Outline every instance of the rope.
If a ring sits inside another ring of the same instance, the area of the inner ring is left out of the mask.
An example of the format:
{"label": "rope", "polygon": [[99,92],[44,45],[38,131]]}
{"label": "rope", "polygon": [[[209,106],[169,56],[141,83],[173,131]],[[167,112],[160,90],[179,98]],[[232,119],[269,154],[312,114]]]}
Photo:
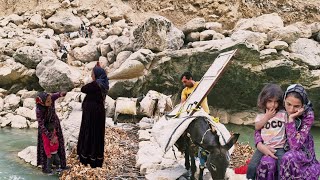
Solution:
{"label": "rope", "polygon": [[[215,127],[215,129],[219,132],[221,137],[222,137],[223,142],[226,144],[227,142],[225,138],[217,126],[211,121],[209,121],[210,124]],[[231,156],[228,150],[227,153],[227,157],[229,161],[231,159],[230,155]]]}
{"label": "rope", "polygon": [[175,159],[177,160],[176,154],[173,146],[172,149]]}
{"label": "rope", "polygon": [[212,129],[210,128],[206,130],[202,137],[200,144],[203,144],[203,141],[206,134],[208,132]]}

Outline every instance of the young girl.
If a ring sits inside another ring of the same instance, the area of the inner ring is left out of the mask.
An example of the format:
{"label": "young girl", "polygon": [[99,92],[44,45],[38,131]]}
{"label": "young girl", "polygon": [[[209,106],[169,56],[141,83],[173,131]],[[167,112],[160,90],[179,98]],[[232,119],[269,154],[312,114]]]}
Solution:
{"label": "young girl", "polygon": [[261,138],[264,143],[260,142],[257,143],[257,149],[254,154],[248,166],[247,177],[249,179],[277,179],[277,171],[279,171],[280,165],[280,160],[285,152],[283,148],[286,140],[284,122],[285,124],[285,113],[282,109],[282,100],[283,92],[279,85],[273,84],[267,84],[262,90],[259,95],[257,104],[259,108],[265,112],[262,114],[258,114],[255,120],[255,125],[256,133],[259,133]]}
{"label": "young girl", "polygon": [[[45,152],[42,136],[42,134],[45,134],[53,144],[57,142],[59,143],[58,154],[60,158],[60,167],[63,169],[67,168],[66,167],[66,158],[65,154],[64,141],[61,128],[60,121],[55,111],[55,100],[59,98],[60,97],[65,96],[66,93],[55,93],[51,95],[45,92],[39,92],[36,98],[36,115],[38,123],[38,133],[37,156],[37,166],[41,165],[42,166],[42,170],[44,173],[51,173],[49,172],[48,172],[47,161],[47,156]],[[49,132],[45,125],[45,124],[49,122],[53,123],[56,130],[57,137],[53,137],[53,133]]]}
{"label": "young girl", "polygon": [[[42,137],[44,148],[47,158],[47,168],[46,173],[47,171],[50,175],[52,172],[52,164],[55,163],[56,165],[56,171],[59,172],[61,171],[60,166],[60,159],[58,153],[59,144],[58,141],[50,141],[49,137],[42,133]],[[57,134],[56,136],[56,131],[54,127],[54,123],[52,122],[47,122],[45,126],[49,133],[53,133],[52,134],[53,139],[58,139]]]}
{"label": "young girl", "polygon": [[320,164],[316,159],[314,147],[314,143],[313,138],[310,132],[311,127],[314,121],[314,114],[311,102],[308,99],[307,94],[305,90],[301,85],[297,84],[293,84],[287,88],[284,97],[284,104],[288,117],[285,126],[286,128],[287,140],[290,150],[283,156],[281,164],[280,179],[285,180],[292,179],[299,179],[318,180],[320,173]]}

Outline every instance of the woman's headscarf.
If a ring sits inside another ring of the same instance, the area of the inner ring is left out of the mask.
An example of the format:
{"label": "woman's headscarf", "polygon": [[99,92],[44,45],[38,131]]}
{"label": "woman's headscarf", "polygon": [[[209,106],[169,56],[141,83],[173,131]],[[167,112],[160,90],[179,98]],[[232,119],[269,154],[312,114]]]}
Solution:
{"label": "woman's headscarf", "polygon": [[36,100],[36,104],[37,108],[41,109],[42,110],[46,108],[45,104],[46,100],[49,95],[48,93],[44,92],[39,92],[37,95]]}
{"label": "woman's headscarf", "polygon": [[96,66],[93,69],[93,71],[96,81],[100,87],[103,91],[105,94],[109,89],[109,80],[104,69],[100,67],[99,62],[98,62]]}
{"label": "woman's headscarf", "polygon": [[[298,93],[302,98],[302,103],[304,106],[304,110],[305,108],[304,114],[310,111],[313,111],[312,104],[310,100],[308,98],[307,92],[305,90],[302,85],[298,84],[291,84],[287,89],[284,95],[284,103],[286,98],[289,93],[294,92]],[[297,130],[300,128],[302,121],[302,116],[304,115],[301,115],[301,116],[295,119],[295,123]]]}
{"label": "woman's headscarf", "polygon": [[288,96],[286,95],[292,92],[295,92],[299,94],[302,98],[303,101],[302,104],[308,107],[312,107],[312,103],[309,101],[307,93],[303,87],[302,85],[298,84],[293,84],[289,86],[286,91],[284,95],[284,99]]}
{"label": "woman's headscarf", "polygon": [[53,108],[52,106],[50,107],[45,106],[45,104],[47,97],[51,94],[49,94],[45,92],[40,92],[37,94],[36,101],[36,105],[37,109],[41,110],[41,111],[45,112],[45,119],[46,119],[50,122],[52,118],[53,112]]}

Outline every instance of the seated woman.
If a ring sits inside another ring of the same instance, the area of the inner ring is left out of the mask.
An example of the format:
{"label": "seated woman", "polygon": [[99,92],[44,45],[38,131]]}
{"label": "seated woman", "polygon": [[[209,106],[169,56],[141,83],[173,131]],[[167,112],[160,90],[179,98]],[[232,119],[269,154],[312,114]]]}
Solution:
{"label": "seated woman", "polygon": [[287,121],[285,125],[286,128],[287,140],[289,147],[289,151],[285,153],[283,157],[281,162],[280,175],[280,179],[285,180],[292,179],[299,179],[318,180],[320,173],[320,165],[315,156],[314,141],[310,131],[312,125],[314,121],[314,113],[311,102],[309,100],[307,94],[305,90],[301,85],[297,84],[293,84],[287,88],[284,97],[284,104],[288,117]]}

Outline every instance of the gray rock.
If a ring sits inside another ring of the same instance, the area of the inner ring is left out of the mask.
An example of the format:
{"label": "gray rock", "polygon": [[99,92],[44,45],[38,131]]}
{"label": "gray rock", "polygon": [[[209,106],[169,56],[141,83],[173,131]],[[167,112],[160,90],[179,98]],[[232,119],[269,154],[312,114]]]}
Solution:
{"label": "gray rock", "polygon": [[195,18],[191,20],[186,23],[183,28],[183,32],[184,34],[188,34],[192,32],[200,32],[206,29],[206,23],[204,18]]}
{"label": "gray rock", "polygon": [[274,29],[268,32],[268,40],[270,41],[274,41],[278,40],[288,42],[286,43],[291,44],[292,43],[298,39],[303,37],[307,38],[311,37],[312,33],[311,28],[302,22],[297,22],[297,23],[281,28]]}
{"label": "gray rock", "polygon": [[37,147],[35,146],[30,146],[26,148],[18,153],[18,157],[19,157],[24,160],[28,163],[29,163],[34,166],[37,166]]}
{"label": "gray rock", "polygon": [[7,110],[14,110],[18,108],[20,103],[21,98],[20,97],[15,95],[16,94],[11,94],[7,96],[4,99],[4,108]]}
{"label": "gray rock", "polygon": [[52,39],[41,38],[37,38],[35,44],[35,46],[39,47],[41,49],[46,49],[51,51],[55,51],[58,50],[58,45],[56,41]]}
{"label": "gray rock", "polygon": [[82,47],[81,48],[77,47],[73,50],[73,55],[75,59],[80,61],[83,62],[89,62],[98,60],[100,54],[97,49],[97,46],[92,44],[89,44]]}
{"label": "gray rock", "polygon": [[272,41],[272,43],[271,41],[267,47],[272,49],[281,50],[287,49],[289,46],[286,42],[282,41]]}
{"label": "gray rock", "polygon": [[78,17],[74,16],[71,12],[66,12],[68,11],[61,12],[59,11],[54,15],[50,17],[47,21],[47,23],[48,27],[52,28],[55,32],[60,33],[67,32],[71,32],[78,31],[79,28],[82,23],[81,19]]}
{"label": "gray rock", "polygon": [[35,98],[27,98],[23,100],[23,107],[31,109],[33,109],[35,106],[36,105]]}
{"label": "gray rock", "polygon": [[209,30],[214,30],[215,32],[222,33],[223,28],[222,30],[222,24],[217,22],[207,22],[205,25],[206,29]]}
{"label": "gray rock", "polygon": [[271,14],[265,14],[255,18],[247,19],[240,19],[236,24],[234,29],[235,31],[240,30],[250,30],[256,32],[267,33],[271,30],[278,28],[283,28],[284,26],[284,24],[282,19],[277,13],[273,13]]}
{"label": "gray rock", "polygon": [[36,74],[39,79],[39,83],[43,89],[44,88],[47,92],[68,91],[74,88],[76,84],[80,84],[80,79],[81,73],[69,66],[63,62],[58,60],[55,58],[44,58],[38,65],[36,69]]}
{"label": "gray rock", "polygon": [[157,179],[174,180],[178,179],[182,174],[186,173],[187,170],[182,166],[176,166],[178,167],[171,168],[169,169],[159,170],[153,173],[146,175],[146,179],[151,180]]}
{"label": "gray rock", "polygon": [[267,35],[264,33],[253,32],[244,30],[240,30],[235,32],[231,35],[232,40],[239,42],[246,42],[258,45],[258,46],[260,50],[264,48],[265,44],[267,41]]}
{"label": "gray rock", "polygon": [[319,68],[320,66],[320,47],[319,43],[311,39],[301,38],[300,38],[290,46],[290,50],[294,53],[297,53],[305,56],[307,58],[301,60],[309,66],[310,66],[314,68]]}
{"label": "gray rock", "polygon": [[184,34],[179,30],[175,27],[173,25],[169,20],[161,16],[156,16],[148,19],[141,25],[137,28],[135,29],[133,33],[134,39],[134,49],[139,49],[143,48],[148,49],[155,51],[162,51],[166,49],[172,49],[176,50],[181,48],[183,44]]}
{"label": "gray rock", "polygon": [[39,47],[30,46],[26,46],[18,49],[16,51],[13,56],[14,59],[18,62],[19,62],[29,68],[31,68],[35,69],[35,68],[40,61],[45,57],[56,57],[56,56],[52,51],[44,49],[40,49]]}
{"label": "gray rock", "polygon": [[186,41],[188,42],[191,42],[200,41],[200,33],[198,32],[193,32],[189,33],[186,37]]}
{"label": "gray rock", "polygon": [[32,16],[29,22],[28,27],[31,28],[31,29],[44,27],[44,22],[43,24],[42,18],[40,14],[34,14],[36,15]]}

